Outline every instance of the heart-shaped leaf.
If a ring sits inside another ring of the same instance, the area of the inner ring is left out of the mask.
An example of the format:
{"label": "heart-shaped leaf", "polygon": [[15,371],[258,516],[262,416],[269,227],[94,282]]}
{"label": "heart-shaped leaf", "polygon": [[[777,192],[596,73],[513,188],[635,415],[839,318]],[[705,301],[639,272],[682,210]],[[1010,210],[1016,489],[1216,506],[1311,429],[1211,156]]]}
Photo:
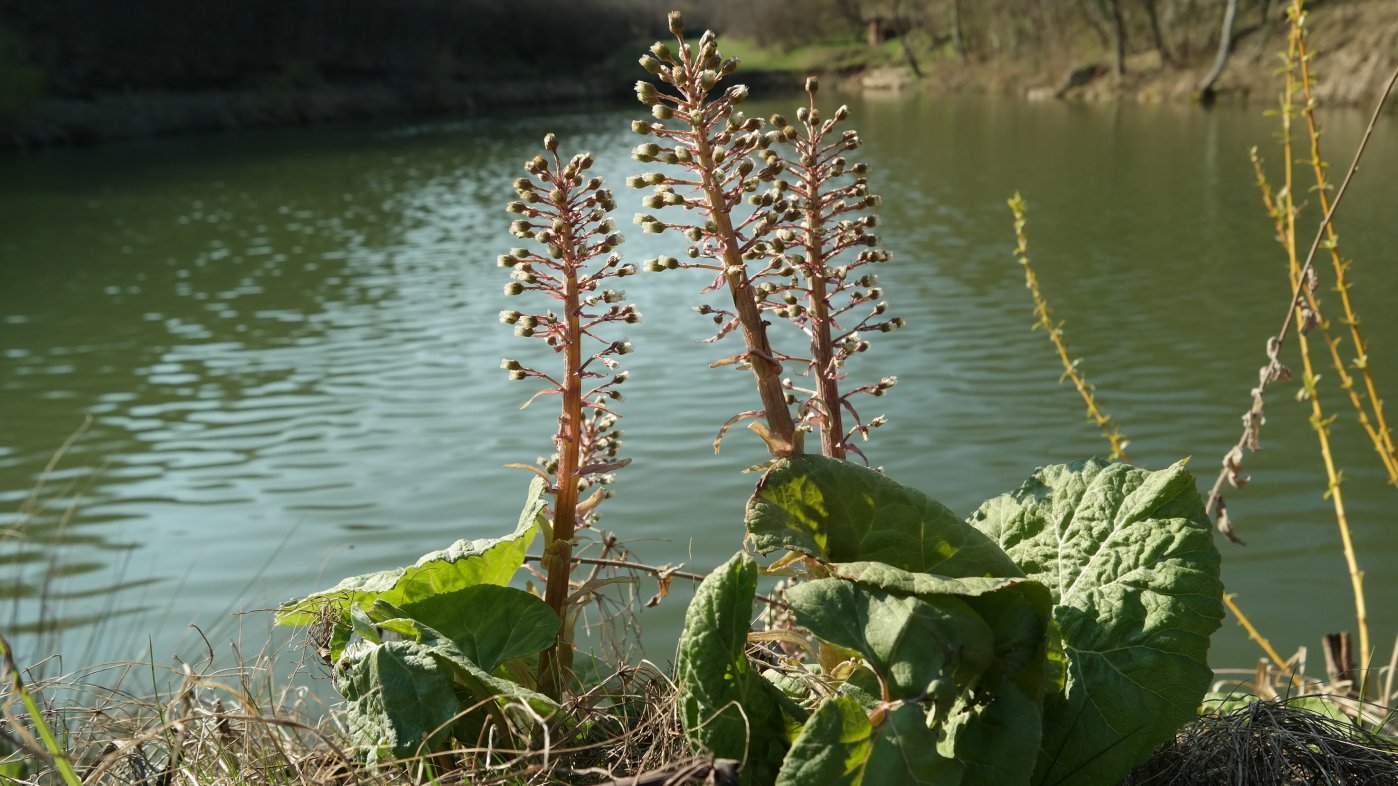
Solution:
{"label": "heart-shaped leaf", "polygon": [[1042,468],[1017,492],[988,501],[970,521],[1000,544],[1025,570],[1026,574],[1049,587],[1069,671],[1062,691],[1046,697],[1043,749],[1035,783],[1116,783],[1193,716],[1213,676],[1206,662],[1210,635],[1219,627],[1223,614],[1218,550],[1193,478],[1180,464],[1155,472],[1097,460]]}

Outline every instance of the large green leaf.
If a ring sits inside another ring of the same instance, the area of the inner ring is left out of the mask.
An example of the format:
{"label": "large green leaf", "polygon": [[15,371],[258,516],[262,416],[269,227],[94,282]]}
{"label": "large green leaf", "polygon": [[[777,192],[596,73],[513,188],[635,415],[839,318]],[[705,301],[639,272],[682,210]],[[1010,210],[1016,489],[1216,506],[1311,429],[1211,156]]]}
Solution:
{"label": "large green leaf", "polygon": [[762,554],[778,548],[800,551],[828,562],[876,561],[907,570],[955,577],[1023,575],[1013,561],[992,541],[933,499],[868,468],[820,456],[802,456],[779,461],[763,475],[747,508],[746,526]]}
{"label": "large green leaf", "polygon": [[947,595],[922,598],[898,595],[842,579],[829,578],[806,582],[787,589],[785,596],[799,624],[824,641],[859,653],[886,683],[890,699],[934,702],[944,714],[960,692],[991,665],[993,654],[993,634],[987,623],[962,599]]}
{"label": "large green leaf", "polygon": [[447,548],[424,555],[411,567],[388,570],[347,578],[334,587],[285,604],[277,611],[276,622],[282,625],[309,625],[327,615],[348,625],[348,608],[353,605],[368,606],[378,598],[398,606],[404,606],[480,584],[505,585],[521,565],[538,529],[540,514],[545,505],[543,480],[536,477],[530,486],[526,503],[514,532],[502,538],[457,541]]}
{"label": "large green leaf", "polygon": [[435,630],[456,644],[464,656],[483,670],[491,672],[507,660],[540,652],[554,642],[562,621],[544,601],[523,590],[491,584],[481,584],[407,603],[401,607],[406,615]]}
{"label": "large green leaf", "polygon": [[1219,626],[1223,615],[1218,553],[1193,477],[1178,464],[1156,473],[1098,460],[1040,468],[1018,492],[988,501],[970,521],[1000,544],[1021,565],[1028,576],[1045,583],[1053,594],[1054,614],[1069,664],[1063,692],[1046,697],[1042,750],[1035,783],[1115,784],[1194,715],[1213,675],[1206,663],[1209,637]]}
{"label": "large green leaf", "polygon": [[441,747],[451,738],[453,723],[463,707],[453,688],[452,679],[429,650],[418,642],[401,640],[351,647],[335,668],[335,685],[347,701],[347,721],[352,738],[363,749],[371,762],[384,758],[386,753],[402,758]]}
{"label": "large green leaf", "polygon": [[[469,747],[486,743],[483,732],[487,718],[494,719],[497,732],[503,735],[507,744],[515,744],[509,739],[514,732],[531,726],[536,718],[547,720],[559,710],[559,705],[552,699],[515,682],[491,674],[464,654],[457,644],[440,632],[415,619],[395,618],[380,622],[380,628],[406,636],[407,640],[435,658],[439,666],[450,675],[467,700],[468,712],[458,719],[454,733]],[[512,706],[527,707],[531,712],[523,713],[523,720],[511,723],[504,711]]]}
{"label": "large green leaf", "polygon": [[701,583],[687,612],[678,650],[677,676],[682,722],[692,745],[719,756],[744,761],[741,777],[744,784],[771,784],[790,743],[784,706],[791,703],[778,689],[752,669],[745,654],[758,575],[757,565],[751,557],[740,553],[710,573]]}
{"label": "large green leaf", "polygon": [[943,595],[958,595],[989,627],[993,640],[993,659],[968,690],[960,692],[943,728],[941,752],[965,764],[965,783],[1027,783],[1034,768],[1042,731],[1042,705],[1048,666],[1046,658],[1052,600],[1047,587],[1028,578],[952,578],[910,572],[879,563],[861,562],[828,566],[833,575],[890,592],[930,600]]}
{"label": "large green leaf", "polygon": [[992,629],[995,653],[991,667],[981,675],[974,690],[962,694],[945,724],[943,750],[964,764],[966,783],[1027,784],[1033,772],[1043,734],[1043,703],[1050,670],[1047,655],[1052,601],[1048,589],[1038,582],[1028,581],[1005,587],[999,591],[966,599],[968,603]]}
{"label": "large green leaf", "polygon": [[941,754],[938,749],[936,732],[928,726],[923,711],[916,702],[896,704],[882,713],[881,721],[875,725],[858,702],[850,698],[834,698],[825,702],[810,718],[793,744],[776,782],[776,786],[914,786],[922,784],[933,786],[957,786],[961,784],[1001,784],[1007,781],[977,781],[969,779],[960,763]]}
{"label": "large green leaf", "polygon": [[776,781],[776,786],[860,786],[869,757],[873,749],[874,731],[865,710],[852,698],[833,698],[821,705],[805,724],[787,756]]}
{"label": "large green leaf", "polygon": [[967,597],[974,597],[996,592],[1014,586],[1038,583],[1022,576],[1008,577],[973,577],[957,578],[910,571],[879,562],[858,561],[830,564],[827,569],[833,576],[846,579],[867,586],[883,589],[896,594],[921,597],[940,595],[953,595]]}
{"label": "large green leaf", "polygon": [[969,786],[974,782],[964,779],[964,768],[959,761],[945,757],[938,749],[936,731],[928,727],[923,709],[917,703],[904,703],[889,710],[875,731],[874,744],[865,771],[863,783],[872,786],[957,786],[965,782]]}

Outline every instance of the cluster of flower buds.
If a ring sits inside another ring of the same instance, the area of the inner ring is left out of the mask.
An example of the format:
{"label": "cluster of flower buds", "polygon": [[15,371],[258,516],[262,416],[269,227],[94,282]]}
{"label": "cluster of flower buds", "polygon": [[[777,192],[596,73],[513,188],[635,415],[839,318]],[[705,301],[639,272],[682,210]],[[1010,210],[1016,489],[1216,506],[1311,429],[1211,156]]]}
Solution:
{"label": "cluster of flower buds", "polygon": [[657,171],[627,178],[628,185],[637,189],[651,188],[654,192],[642,200],[645,207],[656,210],[673,207],[700,213],[701,221],[666,221],[652,214],[636,214],[635,221],[646,233],[679,232],[689,240],[687,258],[696,262],[683,262],[671,257],[657,257],[646,264],[647,269],[703,268],[719,274],[712,289],[720,287],[725,267],[725,246],[732,235],[741,243],[740,258],[754,258],[749,252],[759,233],[752,221],[734,223],[733,210],[742,204],[744,196],[755,191],[761,179],[774,177],[776,170],[757,172],[753,155],[771,143],[771,137],[760,133],[762,120],[747,117],[736,107],[749,97],[746,85],[733,85],[717,92],[717,83],[736,69],[738,61],[719,54],[715,34],[707,30],[695,47],[683,39],[683,25],[678,13],[670,14],[670,25],[677,38],[675,47],[657,41],[640,60],[642,67],[673,89],[663,93],[647,80],[636,83],[638,100],[651,107],[652,120],[633,121],[632,131],[652,139],[639,145],[632,151],[636,161],[680,167],[686,174],[676,177]]}
{"label": "cluster of flower buds", "polygon": [[[601,337],[598,331],[611,323],[636,324],[641,318],[635,307],[625,302],[625,292],[609,287],[613,280],[635,274],[636,266],[624,262],[615,250],[624,241],[608,214],[617,204],[601,178],[585,174],[595,161],[591,154],[578,154],[565,162],[559,155],[557,138],[551,133],[543,139],[547,155],[536,156],[524,166],[529,176],[514,181],[518,199],[507,204],[507,211],[522,217],[511,222],[510,234],[530,242],[531,247],[513,248],[497,261],[511,272],[505,294],[541,293],[555,306],[541,313],[501,310],[500,321],[513,327],[517,335],[544,340],[563,360],[562,374],[533,368],[511,358],[500,363],[511,379],[539,379],[546,384],[528,403],[548,394],[564,398],[554,456],[540,458],[538,470],[548,478],[556,495],[566,486],[572,486],[562,497],[572,498],[593,484],[610,482],[610,471],[626,463],[618,458],[621,434],[611,405],[623,398],[619,388],[628,375],[618,371],[617,357],[633,351],[630,342]],[[596,515],[594,507],[578,505],[578,523],[589,524]]]}
{"label": "cluster of flower buds", "polygon": [[661,90],[647,80],[636,83],[637,98],[651,110],[651,119],[634,121],[632,129],[648,139],[632,151],[639,162],[665,164],[678,173],[650,172],[628,178],[628,186],[653,191],[642,202],[647,209],[661,211],[671,207],[691,214],[666,218],[649,212],[635,215],[635,222],[647,233],[676,232],[686,239],[684,258],[658,256],[644,263],[647,270],[702,269],[714,276],[704,292],[727,289],[732,296],[733,311],[705,307],[719,328],[712,342],[742,328],[746,351],[716,364],[752,369],[764,408],[754,415],[767,419],[766,440],[775,456],[799,452],[794,421],[780,385],[781,364],[786,358],[771,349],[759,305],[765,294],[755,288],[748,264],[767,256],[765,237],[775,221],[768,215],[745,207],[745,200],[781,171],[778,162],[760,166],[759,157],[776,139],[776,134],[764,133],[762,120],[745,116],[739,107],[750,95],[744,85],[719,86],[721,81],[736,71],[738,60],[721,56],[714,33],[707,30],[694,45],[685,39],[682,19],[677,11],[669,16],[674,43],[656,42],[640,60],[641,66],[668,89]]}
{"label": "cluster of flower buds", "polygon": [[[821,428],[823,453],[843,458],[847,451],[861,452],[850,440],[856,435],[864,437],[884,419],[862,421],[850,398],[863,393],[879,396],[896,382],[891,377],[841,393],[845,361],[870,347],[863,335],[902,328],[904,319],[890,316],[876,275],[861,269],[889,259],[872,230],[879,224],[872,211],[881,205],[881,198],[869,192],[867,164],[850,161],[847,156],[861,145],[856,131],[838,128],[850,115],[845,105],[825,120],[816,105],[817,80],[813,77],[806,81],[808,104],[798,110],[795,124],[776,114],[771,119],[773,141],[759,152],[765,170],[777,171],[766,190],[750,195],[754,220],[770,227],[768,237],[754,249],[767,257],[764,271],[756,277],[764,311],[789,320],[811,339],[806,375],[814,385],[805,389],[786,383],[793,400],[799,392],[798,411],[804,426]],[[854,425],[846,431],[845,414],[853,418]]]}

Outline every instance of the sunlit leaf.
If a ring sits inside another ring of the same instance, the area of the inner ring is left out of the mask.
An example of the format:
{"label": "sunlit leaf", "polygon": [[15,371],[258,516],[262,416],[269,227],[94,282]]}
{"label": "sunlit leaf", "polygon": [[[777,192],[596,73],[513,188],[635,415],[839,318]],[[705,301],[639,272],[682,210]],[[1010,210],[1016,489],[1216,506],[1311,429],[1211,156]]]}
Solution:
{"label": "sunlit leaf", "polygon": [[829,562],[876,561],[907,570],[955,577],[1024,575],[995,543],[932,498],[866,467],[825,457],[809,455],[778,461],[763,475],[747,508],[746,525],[759,551],[765,553],[777,549],[794,549]]}
{"label": "sunlit leaf", "polygon": [[526,503],[514,533],[501,538],[461,540],[442,550],[429,553],[417,560],[413,566],[383,571],[347,578],[332,588],[283,604],[276,617],[277,623],[283,625],[309,625],[327,615],[348,625],[348,608],[353,605],[369,606],[378,598],[398,606],[404,606],[480,584],[505,585],[523,563],[525,555],[539,527],[540,514],[545,504],[543,481],[537,478],[531,483]]}
{"label": "sunlit leaf", "polygon": [[1043,753],[1034,781],[1046,783],[1115,783],[1194,715],[1213,675],[1207,663],[1209,636],[1219,627],[1223,614],[1218,554],[1194,479],[1180,464],[1155,472],[1097,460],[1040,468],[1018,492],[988,501],[970,521],[997,541],[1023,567],[1026,574],[1046,585],[1053,594],[1054,614],[1067,658],[1067,682],[1045,700]]}

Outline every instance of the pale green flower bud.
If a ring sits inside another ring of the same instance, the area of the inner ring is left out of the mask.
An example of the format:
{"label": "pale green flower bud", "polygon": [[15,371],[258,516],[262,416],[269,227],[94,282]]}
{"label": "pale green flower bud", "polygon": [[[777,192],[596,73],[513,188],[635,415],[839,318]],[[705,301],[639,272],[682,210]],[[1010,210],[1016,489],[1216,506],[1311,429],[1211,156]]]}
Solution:
{"label": "pale green flower bud", "polygon": [[818,90],[819,84],[818,78],[814,76],[809,76],[805,82],[805,91],[812,96],[815,95]]}
{"label": "pale green flower bud", "polygon": [[556,152],[558,145],[558,140],[555,134],[549,132],[544,138],[544,147],[551,152]]}
{"label": "pale green flower bud", "polygon": [[636,82],[635,89],[638,100],[642,103],[648,105],[654,105],[658,100],[656,88],[650,83],[642,80]]}
{"label": "pale green flower bud", "polygon": [[670,11],[667,18],[668,28],[671,33],[677,36],[682,36],[684,31],[684,25],[682,16],[679,11]]}
{"label": "pale green flower bud", "polygon": [[726,92],[726,96],[731,103],[735,104],[739,104],[745,101],[749,96],[749,90],[747,86],[742,84],[730,87]]}
{"label": "pale green flower bud", "polygon": [[516,281],[511,281],[504,285],[504,293],[509,296],[513,296],[521,294],[524,290],[524,286],[520,283]]}
{"label": "pale green flower bud", "polygon": [[638,61],[642,68],[648,72],[654,74],[658,74],[664,65],[657,59],[649,54],[645,54],[640,57]]}
{"label": "pale green flower bud", "polygon": [[673,60],[673,56],[669,47],[663,42],[655,42],[650,48],[650,52],[657,58],[664,61],[669,61]]}
{"label": "pale green flower bud", "polygon": [[503,310],[499,312],[499,318],[502,324],[515,324],[520,318],[522,316],[519,311]]}
{"label": "pale green flower bud", "polygon": [[652,115],[658,120],[664,121],[672,118],[674,114],[672,109],[668,106],[662,103],[656,103],[652,108]]}

